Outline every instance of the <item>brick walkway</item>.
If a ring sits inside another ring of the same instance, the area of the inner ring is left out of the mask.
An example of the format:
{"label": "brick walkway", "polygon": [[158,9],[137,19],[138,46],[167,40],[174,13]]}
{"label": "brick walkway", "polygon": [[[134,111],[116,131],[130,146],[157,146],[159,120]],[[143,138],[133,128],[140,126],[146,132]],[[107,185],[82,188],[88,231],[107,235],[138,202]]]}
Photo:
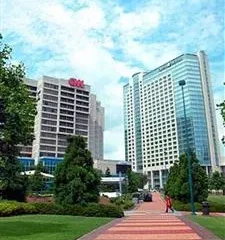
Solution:
{"label": "brick walkway", "polygon": [[160,197],[159,193],[153,193],[153,202],[147,202],[141,203],[134,211],[129,211],[125,213],[126,217],[121,219],[117,219],[111,222],[111,223],[100,228],[86,236],[79,239],[82,240],[156,240],[154,239],[161,240],[217,240],[218,238],[214,236],[210,233],[201,227],[192,223],[188,222],[181,214],[177,213],[165,213],[165,206],[164,202]]}

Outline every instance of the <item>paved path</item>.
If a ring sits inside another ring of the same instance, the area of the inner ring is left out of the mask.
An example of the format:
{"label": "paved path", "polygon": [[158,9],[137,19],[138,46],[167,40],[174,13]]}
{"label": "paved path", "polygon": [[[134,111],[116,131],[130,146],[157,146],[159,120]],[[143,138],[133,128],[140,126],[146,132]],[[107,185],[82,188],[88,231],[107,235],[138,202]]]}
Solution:
{"label": "paved path", "polygon": [[156,240],[204,240],[214,240],[219,239],[212,235],[204,229],[188,222],[178,213],[165,213],[165,206],[164,202],[160,197],[159,193],[153,193],[153,202],[147,202],[141,203],[134,211],[129,211],[125,213],[126,217],[121,219],[117,219],[111,223],[101,228],[82,238],[80,240]]}

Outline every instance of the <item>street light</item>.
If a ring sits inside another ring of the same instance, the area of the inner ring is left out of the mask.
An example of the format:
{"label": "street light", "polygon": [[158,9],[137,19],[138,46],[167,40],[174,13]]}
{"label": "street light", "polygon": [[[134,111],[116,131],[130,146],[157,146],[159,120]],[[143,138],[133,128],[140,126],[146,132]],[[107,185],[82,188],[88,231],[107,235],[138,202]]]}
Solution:
{"label": "street light", "polygon": [[189,185],[190,197],[191,207],[192,215],[195,215],[195,208],[193,195],[193,191],[192,174],[191,164],[190,155],[190,151],[188,135],[187,126],[186,109],[185,104],[184,93],[184,89],[183,89],[186,83],[185,80],[180,80],[179,82],[179,86],[181,86],[182,91],[183,107],[184,111],[185,129],[185,133],[187,148],[187,153],[186,151],[188,163],[188,179]]}

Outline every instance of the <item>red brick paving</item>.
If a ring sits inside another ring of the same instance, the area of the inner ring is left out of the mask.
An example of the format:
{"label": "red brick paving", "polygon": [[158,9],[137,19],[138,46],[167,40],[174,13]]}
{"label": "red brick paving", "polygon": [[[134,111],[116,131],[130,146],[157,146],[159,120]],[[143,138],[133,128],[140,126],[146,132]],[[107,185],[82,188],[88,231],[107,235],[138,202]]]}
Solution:
{"label": "red brick paving", "polygon": [[161,198],[159,193],[153,193],[153,202],[146,202],[142,203],[136,207],[134,211],[130,211],[125,214],[128,215],[124,218],[115,220],[109,224],[99,229],[84,237],[80,238],[80,240],[157,240],[209,240],[219,239],[204,229],[186,220],[178,214],[169,213],[165,213],[165,203]]}

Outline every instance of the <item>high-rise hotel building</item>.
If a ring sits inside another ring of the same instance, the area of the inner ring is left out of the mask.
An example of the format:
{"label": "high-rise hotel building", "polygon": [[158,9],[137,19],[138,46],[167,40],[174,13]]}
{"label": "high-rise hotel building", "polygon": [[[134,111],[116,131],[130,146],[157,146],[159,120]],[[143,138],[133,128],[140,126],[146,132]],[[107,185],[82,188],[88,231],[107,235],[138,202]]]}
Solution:
{"label": "high-rise hotel building", "polygon": [[61,161],[67,146],[67,137],[70,135],[78,135],[82,136],[86,139],[88,148],[92,153],[93,159],[103,159],[103,142],[104,120],[104,109],[99,101],[96,100],[96,96],[90,92],[90,86],[85,84],[82,80],[71,78],[68,80],[43,76],[40,80],[36,81],[28,79],[24,80],[30,92],[30,95],[37,98],[37,114],[35,118],[34,131],[34,140],[32,146],[20,146],[21,160],[23,162],[29,163],[29,158],[35,159],[36,164],[40,159],[46,167],[54,169],[57,162]]}
{"label": "high-rise hotel building", "polygon": [[148,174],[151,187],[158,187],[162,188],[167,178],[168,170],[175,162],[179,160],[179,155],[185,152],[187,148],[185,130],[184,108],[182,94],[182,89],[178,82],[184,79],[186,84],[183,88],[184,92],[184,100],[186,108],[187,132],[190,150],[196,153],[201,165],[208,171],[216,169],[219,163],[218,137],[216,125],[214,104],[208,63],[206,54],[202,51],[197,54],[184,54],[149,72],[142,72],[134,74],[130,83],[124,86],[124,116],[125,138],[125,158],[132,163],[132,170]]}

